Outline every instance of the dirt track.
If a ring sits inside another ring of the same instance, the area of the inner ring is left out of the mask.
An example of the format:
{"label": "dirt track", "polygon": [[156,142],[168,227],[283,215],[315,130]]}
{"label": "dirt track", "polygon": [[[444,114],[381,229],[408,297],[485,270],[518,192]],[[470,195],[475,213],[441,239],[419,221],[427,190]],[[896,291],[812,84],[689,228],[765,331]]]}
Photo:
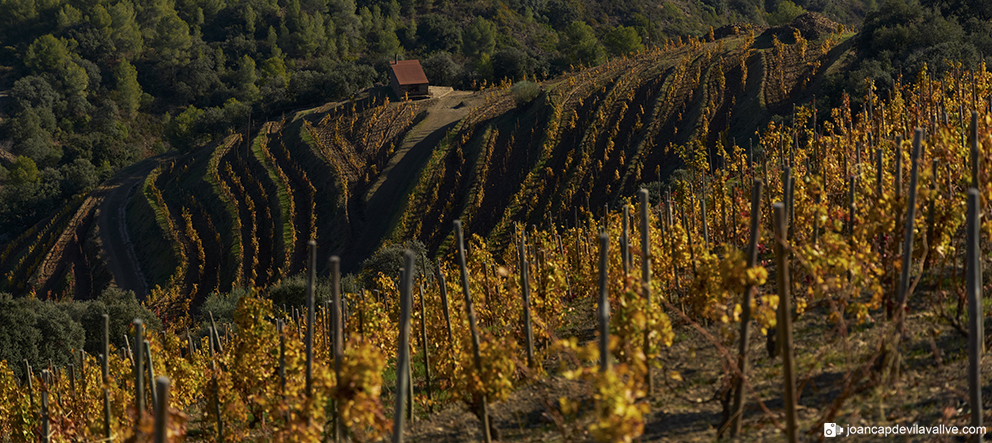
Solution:
{"label": "dirt track", "polygon": [[[427,117],[408,133],[377,180],[362,197],[365,216],[365,226],[361,240],[355,243],[363,249],[359,255],[366,256],[375,251],[384,236],[388,235],[390,226],[402,215],[410,191],[415,185],[421,170],[433,153],[435,148],[449,130],[468,114],[472,107],[479,105],[484,96],[472,91],[453,91],[448,88],[442,88],[441,96],[431,99]],[[391,217],[384,217],[380,214],[391,214]]]}
{"label": "dirt track", "polygon": [[145,299],[148,289],[128,235],[124,215],[127,204],[134,192],[138,192],[138,188],[145,177],[159,164],[175,157],[176,153],[167,153],[146,159],[120,171],[103,186],[109,189],[100,207],[97,221],[100,231],[100,236],[103,252],[108,260],[108,266],[112,272],[114,284],[121,289],[134,291],[140,301]]}

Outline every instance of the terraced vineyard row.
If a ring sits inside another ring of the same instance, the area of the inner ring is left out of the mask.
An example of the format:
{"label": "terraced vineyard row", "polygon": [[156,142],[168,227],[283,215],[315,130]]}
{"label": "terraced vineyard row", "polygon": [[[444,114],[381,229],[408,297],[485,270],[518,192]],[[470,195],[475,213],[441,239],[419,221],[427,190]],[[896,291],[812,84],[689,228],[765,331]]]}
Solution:
{"label": "terraced vineyard row", "polygon": [[8,244],[0,255],[0,269],[9,269],[0,280],[0,291],[18,291],[33,290],[36,286],[40,289],[38,279],[32,279],[42,262],[56,244],[59,239],[73,220],[80,206],[86,199],[86,195],[77,195],[63,206],[61,210],[49,219],[41,221]]}
{"label": "terraced vineyard row", "polygon": [[[828,64],[827,52],[840,41],[838,36],[824,32],[816,41],[799,40],[765,49],[762,42],[774,38],[773,31],[756,38],[752,29],[725,30],[726,37],[672,42],[661,48],[630,57],[622,57],[544,85],[544,94],[531,104],[513,109],[509,92],[486,100],[512,105],[488,119],[471,112],[436,151],[423,172],[400,226],[393,233],[393,239],[416,237],[435,249],[450,232],[450,221],[460,215],[474,231],[489,232],[492,238],[510,239],[512,222],[522,220],[547,226],[550,217],[559,220],[574,218],[573,207],[601,208],[603,204],[615,205],[619,196],[630,193],[637,185],[669,174],[681,162],[701,166],[698,162],[711,162],[705,169],[712,170],[720,153],[731,148],[733,138],[752,136],[754,132],[742,134],[737,120],[751,120],[766,112],[763,96],[754,92],[761,80],[748,87],[747,77],[758,62],[758,80],[770,77],[762,74],[794,61],[800,65],[795,71],[809,77],[818,73],[810,64]],[[771,67],[760,67],[760,58],[773,52],[790,57]],[[787,76],[795,84],[799,74]],[[717,148],[699,150],[704,144]],[[790,90],[802,91],[790,84]]]}

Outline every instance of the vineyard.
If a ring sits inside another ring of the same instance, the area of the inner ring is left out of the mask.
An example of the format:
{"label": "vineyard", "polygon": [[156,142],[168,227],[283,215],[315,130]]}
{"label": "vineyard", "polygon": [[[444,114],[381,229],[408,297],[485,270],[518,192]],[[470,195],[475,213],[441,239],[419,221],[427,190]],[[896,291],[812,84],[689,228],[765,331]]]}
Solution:
{"label": "vineyard", "polygon": [[[399,280],[379,274],[374,286],[342,294],[339,258],[329,260],[333,296],[314,301],[317,242],[310,243],[302,257],[311,282],[306,307],[284,310],[255,292],[240,297],[233,327],[213,323],[208,336],[195,339],[180,321],[170,321],[164,334],[142,332],[139,324],[127,349],[106,349],[107,363],[83,352],[70,368],[49,368],[20,381],[6,364],[0,370],[0,430],[16,439],[33,439],[46,432],[59,441],[152,436],[158,421],[173,438],[234,441],[257,439],[295,441],[331,438],[358,441],[402,440],[404,422],[410,438],[440,438],[417,422],[467,410],[471,441],[528,436],[497,413],[503,404],[521,392],[542,392],[543,436],[568,440],[630,441],[644,435],[677,440],[651,423],[678,414],[679,404],[723,408],[699,438],[740,434],[745,440],[819,438],[824,424],[863,416],[858,397],[889,404],[890,412],[869,420],[909,426],[916,421],[962,426],[987,424],[986,345],[988,275],[992,221],[978,216],[992,192],[987,166],[992,160],[992,75],[955,71],[941,79],[921,78],[891,91],[892,100],[880,100],[872,86],[862,113],[839,107],[821,129],[812,124],[813,109],[799,107],[790,125],[768,125],[753,156],[736,146],[714,153],[682,148],[688,172],[651,205],[647,190],[597,219],[588,211],[567,223],[552,223],[550,230],[511,225],[511,242],[504,247],[465,232],[457,219],[432,272],[417,269],[409,253]],[[159,187],[161,174],[196,168],[194,160],[172,164],[146,182],[146,196],[187,259],[172,278],[185,283],[191,273],[205,279],[203,243],[194,211],[169,209]],[[919,383],[934,360],[952,387],[937,396],[961,407],[919,409],[900,392]],[[219,183],[232,183],[229,201],[274,202],[274,192],[236,172],[247,162],[228,152]],[[278,213],[246,211],[248,232],[279,232]],[[264,269],[277,268],[285,253],[262,258],[256,242],[244,242],[244,264],[265,259]],[[144,408],[157,400],[150,387],[157,374],[168,377],[168,407]],[[692,350],[710,357],[674,365],[692,335]],[[564,384],[569,395],[553,396]]]}
{"label": "vineyard", "polygon": [[[209,294],[240,288],[266,288],[304,270],[306,241],[316,239],[322,264],[332,254],[340,255],[346,273],[358,272],[360,263],[386,244],[417,238],[431,253],[442,249],[454,219],[464,219],[467,228],[500,246],[508,244],[514,222],[543,226],[575,218],[574,207],[601,215],[603,205],[615,206],[644,182],[665,178],[681,164],[679,146],[730,144],[735,138],[754,140],[756,126],[795,103],[811,98],[804,88],[839,60],[840,42],[851,35],[837,33],[836,25],[821,18],[780,28],[724,27],[702,38],[679,39],[590,69],[579,69],[539,85],[541,93],[529,103],[519,103],[508,81],[425,101],[396,101],[383,88],[373,89],[349,101],[297,112],[280,120],[261,123],[249,121],[218,144],[168,160],[157,167],[125,201],[122,256],[136,259],[141,275],[116,278],[143,281],[161,316],[179,318],[188,307],[198,307]],[[1,289],[19,296],[34,293],[94,298],[109,282],[88,270],[107,267],[107,245],[85,243],[95,234],[88,209],[74,216],[66,209],[0,247]],[[90,198],[99,203],[99,190]]]}
{"label": "vineyard", "polygon": [[[31,368],[31,361],[0,362],[0,441],[149,441],[158,433],[170,441],[403,441],[604,441],[821,440],[825,424],[982,426],[992,422],[989,345],[992,283],[992,219],[981,214],[992,196],[992,76],[983,64],[974,72],[957,65],[937,79],[925,71],[882,92],[868,81],[859,107],[845,92],[840,108],[823,109],[806,89],[840,59],[846,36],[828,22],[781,28],[725,27],[701,39],[678,40],[541,84],[538,98],[522,102],[509,84],[488,85],[458,105],[460,118],[436,132],[427,151],[408,140],[431,125],[440,100],[396,103],[374,91],[356,100],[304,111],[278,121],[248,124],[218,144],[161,164],[137,187],[125,211],[134,251],[151,291],[144,303],[163,321],[164,331],[146,331],[136,322],[123,349],[104,343],[100,356],[77,351],[68,367]],[[95,197],[79,196],[61,211],[0,248],[0,291],[23,295],[51,287],[54,295],[87,292],[73,273],[92,219]],[[423,241],[433,263],[420,263],[407,251],[400,271],[371,275],[365,288],[341,283],[377,247],[410,239]],[[204,319],[201,333],[191,314],[210,297],[239,297],[231,322]],[[274,304],[271,288],[300,273],[308,278],[305,306]],[[388,180],[399,152],[423,163],[411,181]],[[388,207],[374,206],[384,189],[409,192]],[[331,295],[316,294],[315,280],[330,280]],[[380,239],[373,225],[389,226]]]}

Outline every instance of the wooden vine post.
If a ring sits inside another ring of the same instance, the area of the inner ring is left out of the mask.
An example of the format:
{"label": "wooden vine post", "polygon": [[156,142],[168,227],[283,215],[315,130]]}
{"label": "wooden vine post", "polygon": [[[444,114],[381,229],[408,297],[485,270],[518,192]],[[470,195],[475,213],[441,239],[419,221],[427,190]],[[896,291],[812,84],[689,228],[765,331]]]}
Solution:
{"label": "wooden vine post", "polygon": [[[967,269],[966,273],[969,322],[968,347],[969,360],[968,371],[969,396],[971,407],[971,425],[975,427],[982,427],[983,423],[981,373],[980,369],[983,343],[984,339],[983,335],[982,282],[982,277],[980,269],[981,251],[979,247],[980,229],[979,212],[980,200],[978,190],[971,187],[968,191],[967,202],[966,251]],[[976,435],[974,442],[982,443],[983,439],[982,435]]]}
{"label": "wooden vine post", "polygon": [[[334,363],[335,379],[337,384],[341,379],[341,368],[343,361],[343,331],[340,286],[340,258],[337,256],[333,256],[329,259],[331,278],[332,296],[333,302],[330,311],[330,322],[333,329],[332,339]],[[335,398],[333,403],[334,425],[334,443],[338,443],[342,440],[343,422],[341,418],[341,405],[338,398]]]}
{"label": "wooden vine post", "polygon": [[[414,388],[412,376],[412,358],[408,358],[407,361],[406,366],[402,373],[407,379],[406,406],[405,411],[407,420],[411,423],[414,421],[414,416],[413,412],[414,408]],[[399,292],[402,292],[402,285],[408,268],[400,268],[400,277],[398,285]],[[412,284],[409,292],[411,307],[411,317],[412,315]]]}
{"label": "wooden vine post", "polygon": [[43,370],[42,373],[43,382],[41,392],[41,423],[42,443],[49,443],[51,436],[49,418],[49,392],[51,381],[51,377],[48,370]]}
{"label": "wooden vine post", "polygon": [[[155,377],[150,343],[148,340],[144,340],[142,348],[145,353],[147,360],[147,365],[149,380],[150,383],[155,381]],[[157,391],[150,385],[151,398],[153,407],[158,404]]]}
{"label": "wooden vine post", "polygon": [[279,358],[279,368],[280,384],[283,391],[285,390],[286,384],[285,346],[285,322],[281,319],[277,319],[276,322],[280,343]]}
{"label": "wooden vine post", "polygon": [[76,387],[76,383],[75,364],[69,364],[68,367],[70,383],[70,394],[75,401],[77,396]]}
{"label": "wooden vine post", "polygon": [[404,260],[405,272],[401,273],[400,296],[400,316],[396,387],[396,400],[394,410],[394,421],[392,443],[402,443],[405,416],[404,411],[408,394],[407,384],[410,380],[406,373],[409,368],[409,362],[410,356],[409,343],[412,289],[412,280],[414,261],[414,253],[407,249],[404,254]]}
{"label": "wooden vine post", "polygon": [[792,343],[792,312],[790,304],[790,286],[789,265],[787,257],[787,228],[786,209],[784,203],[778,202],[773,204],[773,223],[774,227],[778,293],[779,297],[778,310],[778,341],[781,345],[783,359],[784,391],[784,400],[787,423],[786,430],[787,442],[798,443],[796,408],[796,390]]}
{"label": "wooden vine post", "polygon": [[167,443],[168,415],[169,391],[170,381],[167,377],[161,376],[155,379],[156,385],[156,398],[157,400],[155,410],[155,443]]}
{"label": "wooden vine post", "polygon": [[970,138],[971,171],[972,177],[972,187],[980,190],[980,180],[979,176],[980,166],[979,145],[978,136],[978,114],[976,111],[972,111],[971,117]]}
{"label": "wooden vine post", "polygon": [[103,388],[104,400],[104,417],[105,421],[104,432],[104,438],[109,441],[112,437],[111,430],[111,422],[110,399],[108,385],[109,387],[109,314],[103,314],[103,339],[102,348],[103,352],[101,356]]}
{"label": "wooden vine post", "polygon": [[533,337],[530,308],[529,271],[529,265],[526,255],[526,235],[525,230],[521,230],[520,245],[519,249],[520,277],[522,292],[523,319],[525,332],[527,360],[528,368],[534,369],[534,354]]}
{"label": "wooden vine post", "polygon": [[453,346],[454,344],[453,336],[450,318],[449,306],[445,276],[442,271],[440,258],[436,259],[437,266],[436,271],[438,278],[438,283],[442,300],[443,310],[449,346]]}
{"label": "wooden vine post", "polygon": [[423,280],[419,282],[421,325],[421,344],[424,354],[424,361],[427,397],[429,400],[432,396],[431,376],[430,365],[429,348],[426,325],[427,324],[425,307],[426,303],[424,293]]}
{"label": "wooden vine post", "polygon": [[223,353],[223,346],[220,340],[219,333],[219,329],[216,324],[213,316],[212,311],[208,311],[209,317],[210,315],[212,329],[213,331],[209,339],[214,341],[215,345],[215,350],[219,353]]}
{"label": "wooden vine post", "polygon": [[[640,207],[640,225],[642,257],[641,264],[641,281],[643,297],[645,298],[649,313],[652,309],[651,292],[651,264],[650,229],[648,212],[649,204],[649,194],[647,190],[642,188],[638,192]],[[643,351],[646,361],[646,380],[647,390],[646,395],[650,397],[653,393],[654,387],[653,380],[651,374],[650,347],[650,321],[646,322],[643,340]]]}
{"label": "wooden vine post", "polygon": [[[211,382],[212,388],[215,393],[213,405],[217,420],[217,441],[223,441],[223,421],[221,415],[221,410],[219,384],[217,377],[217,373],[218,367],[215,358],[215,349],[212,340],[208,339],[211,370],[213,374]],[[208,332],[212,335],[216,332],[211,326]]]}
{"label": "wooden vine post", "polygon": [[309,256],[308,271],[308,281],[306,291],[307,324],[305,341],[306,363],[306,373],[305,377],[306,393],[308,397],[312,397],[312,376],[313,354],[314,318],[314,288],[316,269],[316,243],[313,239],[308,242]]}
{"label": "wooden vine post", "polygon": [[143,321],[140,319],[133,319],[134,331],[134,342],[139,351],[134,357],[135,391],[135,400],[137,417],[135,423],[135,435],[140,434],[140,424],[143,418],[144,406],[144,373],[143,352],[141,352],[141,345],[143,342]]}
{"label": "wooden vine post", "polygon": [[913,248],[915,208],[917,195],[918,169],[923,129],[917,128],[915,132],[911,162],[910,186],[906,214],[902,265],[897,304],[897,319],[899,331],[903,331],[907,298],[908,298],[911,261]]}
{"label": "wooden vine post", "polygon": [[[462,287],[466,302],[466,309],[469,320],[470,331],[472,338],[473,355],[474,359],[475,369],[480,376],[483,373],[479,338],[476,326],[476,319],[469,287],[468,271],[467,269],[464,245],[464,237],[461,220],[454,220],[454,228],[456,236],[455,244],[458,263],[461,270],[461,279]],[[491,443],[490,423],[488,413],[488,407],[485,392],[479,393],[479,416],[482,423],[484,440],[487,443]]]}
{"label": "wooden vine post", "polygon": [[[760,236],[760,207],[763,184],[762,180],[758,179],[753,181],[751,208],[750,238],[746,255],[748,268],[753,268],[757,263],[757,246]],[[749,285],[745,288],[742,300],[742,307],[740,339],[738,350],[739,354],[738,367],[742,376],[746,378],[748,363],[747,351],[749,339],[749,324],[751,313],[751,301],[753,286]],[[732,411],[731,438],[736,437],[741,432],[744,406],[744,379],[741,378],[735,386],[733,407]]]}
{"label": "wooden vine post", "polygon": [[629,254],[628,256],[629,246],[628,228],[629,220],[629,210],[628,205],[624,204],[623,207],[621,241],[620,243],[622,264],[623,273],[625,277],[629,275],[630,262],[628,262]]}
{"label": "wooden vine post", "polygon": [[600,372],[604,372],[608,371],[610,366],[609,351],[609,310],[607,272],[609,239],[606,233],[599,233],[600,252],[599,257],[599,302],[598,311],[599,329],[600,335],[599,340]]}

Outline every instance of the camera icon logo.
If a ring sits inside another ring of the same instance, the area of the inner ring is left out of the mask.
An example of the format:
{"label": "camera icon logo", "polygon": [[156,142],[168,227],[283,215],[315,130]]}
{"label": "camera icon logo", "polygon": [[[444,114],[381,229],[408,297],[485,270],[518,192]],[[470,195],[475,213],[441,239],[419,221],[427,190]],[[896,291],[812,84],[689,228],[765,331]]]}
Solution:
{"label": "camera icon logo", "polygon": [[824,437],[835,437],[843,434],[843,427],[838,425],[835,423],[824,423]]}

